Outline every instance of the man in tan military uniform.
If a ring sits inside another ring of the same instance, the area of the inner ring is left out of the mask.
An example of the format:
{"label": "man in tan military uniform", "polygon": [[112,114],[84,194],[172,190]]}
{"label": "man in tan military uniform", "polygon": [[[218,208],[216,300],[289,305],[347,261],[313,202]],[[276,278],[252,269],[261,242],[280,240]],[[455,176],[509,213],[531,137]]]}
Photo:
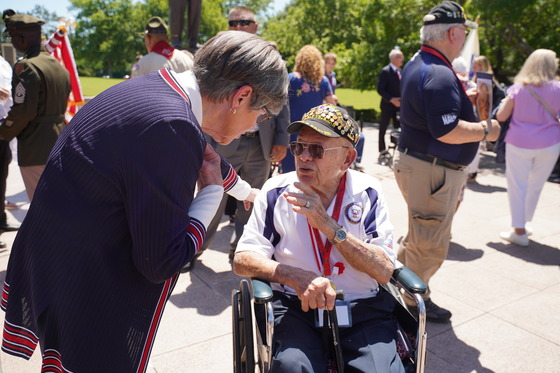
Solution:
{"label": "man in tan military uniform", "polygon": [[31,202],[37,184],[45,166],[49,154],[59,135],[66,125],[64,117],[68,98],[71,89],[69,73],[56,59],[45,52],[41,52],[41,26],[45,23],[40,19],[26,14],[16,14],[10,15],[5,13],[3,19],[6,25],[6,31],[12,39],[12,45],[20,52],[25,54],[23,59],[16,63],[13,70],[12,89],[13,105],[8,115],[2,122],[0,126],[0,138],[8,141],[17,136],[18,142],[18,161],[28,196]]}

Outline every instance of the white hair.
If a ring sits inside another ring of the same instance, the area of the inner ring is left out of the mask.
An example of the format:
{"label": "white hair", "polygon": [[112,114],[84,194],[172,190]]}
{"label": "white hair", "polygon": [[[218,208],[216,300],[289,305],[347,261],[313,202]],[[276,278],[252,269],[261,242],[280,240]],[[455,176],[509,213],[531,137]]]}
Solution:
{"label": "white hair", "polygon": [[468,72],[468,68],[466,60],[462,57],[458,57],[453,60],[452,65],[455,72],[461,74],[465,74]]}
{"label": "white hair", "polygon": [[461,23],[453,23],[451,24],[438,24],[424,25],[420,30],[420,38],[422,43],[424,44],[432,42],[438,42],[444,40],[447,36],[448,30],[454,27],[464,25]]}

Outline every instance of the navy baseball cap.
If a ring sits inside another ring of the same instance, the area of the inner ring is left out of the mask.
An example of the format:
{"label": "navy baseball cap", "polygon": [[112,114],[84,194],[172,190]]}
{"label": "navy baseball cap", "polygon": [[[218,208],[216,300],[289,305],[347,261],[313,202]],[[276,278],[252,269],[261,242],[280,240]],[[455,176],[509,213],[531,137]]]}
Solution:
{"label": "navy baseball cap", "polygon": [[432,8],[428,14],[423,17],[423,25],[442,24],[452,24],[456,23],[463,24],[469,28],[475,29],[478,25],[474,22],[467,19],[463,7],[454,1],[443,1],[442,3]]}

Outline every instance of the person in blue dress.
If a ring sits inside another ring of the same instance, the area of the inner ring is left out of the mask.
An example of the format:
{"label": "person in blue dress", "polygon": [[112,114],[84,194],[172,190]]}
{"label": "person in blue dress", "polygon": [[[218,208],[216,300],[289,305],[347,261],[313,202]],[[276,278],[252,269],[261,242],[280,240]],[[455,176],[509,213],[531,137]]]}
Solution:
{"label": "person in blue dress", "polygon": [[[307,45],[300,49],[296,57],[294,71],[289,74],[289,91],[290,121],[292,122],[300,120],[304,114],[312,108],[326,102],[334,105],[333,92],[332,88],[325,74],[324,65],[322,54],[315,46]],[[296,170],[293,155],[288,152],[286,156],[282,161],[282,172],[284,173]],[[296,141],[296,135],[291,135],[290,141]]]}

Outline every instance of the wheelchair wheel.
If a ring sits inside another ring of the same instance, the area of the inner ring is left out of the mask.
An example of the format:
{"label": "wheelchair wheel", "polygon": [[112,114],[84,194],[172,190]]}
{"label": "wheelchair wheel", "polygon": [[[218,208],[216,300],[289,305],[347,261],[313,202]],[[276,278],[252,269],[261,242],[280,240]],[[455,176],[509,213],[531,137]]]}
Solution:
{"label": "wheelchair wheel", "polygon": [[240,282],[240,289],[233,292],[232,297],[233,319],[232,317],[233,353],[234,373],[254,373],[255,369],[253,331],[251,304],[251,296],[248,283],[245,279]]}

